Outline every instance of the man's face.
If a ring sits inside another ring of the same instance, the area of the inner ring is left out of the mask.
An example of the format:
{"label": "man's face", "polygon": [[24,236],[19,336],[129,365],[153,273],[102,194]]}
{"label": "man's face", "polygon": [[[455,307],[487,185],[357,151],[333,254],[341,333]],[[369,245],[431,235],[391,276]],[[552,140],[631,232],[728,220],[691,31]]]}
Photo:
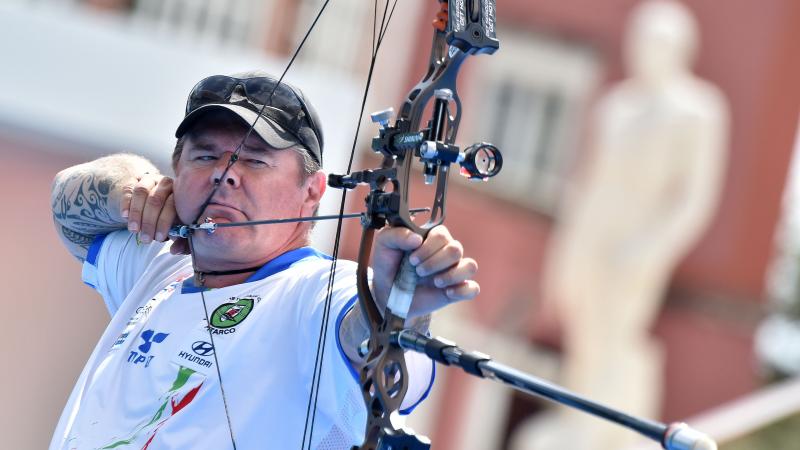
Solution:
{"label": "man's face", "polygon": [[[199,214],[199,210],[214,188],[215,180],[219,179],[219,186],[212,200],[200,216],[201,220],[208,217],[219,223],[311,216],[324,188],[324,182],[320,188],[317,176],[302,177],[299,156],[292,149],[274,150],[253,132],[240,150],[238,161],[222,176],[232,154],[241,143],[247,129],[244,125],[228,121],[218,122],[200,121],[189,134],[177,165],[174,194],[177,212],[182,223],[191,223]],[[210,234],[198,231],[194,234],[193,245],[201,269],[208,270],[220,267],[246,267],[261,264],[286,251],[306,244],[308,224],[287,224],[221,228]]]}

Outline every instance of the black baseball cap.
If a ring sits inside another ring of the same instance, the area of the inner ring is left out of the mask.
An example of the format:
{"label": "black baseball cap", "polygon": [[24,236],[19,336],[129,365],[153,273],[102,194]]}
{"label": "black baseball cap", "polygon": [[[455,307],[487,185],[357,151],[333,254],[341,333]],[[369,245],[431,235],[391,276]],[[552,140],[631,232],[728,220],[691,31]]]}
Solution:
{"label": "black baseball cap", "polygon": [[278,150],[298,146],[304,149],[322,166],[323,138],[318,115],[300,90],[268,74],[259,71],[229,75],[216,75],[205,78],[196,84],[189,95],[186,105],[185,116],[174,134],[179,138],[189,131],[201,116],[210,111],[227,111],[240,118],[245,125],[249,127],[255,122],[254,131],[268,144]]}

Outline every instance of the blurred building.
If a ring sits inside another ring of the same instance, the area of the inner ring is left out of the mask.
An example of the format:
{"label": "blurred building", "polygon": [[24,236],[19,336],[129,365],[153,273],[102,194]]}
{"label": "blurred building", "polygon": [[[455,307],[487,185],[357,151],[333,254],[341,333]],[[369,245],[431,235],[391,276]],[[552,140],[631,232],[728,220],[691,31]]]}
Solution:
{"label": "blurred building", "polygon": [[[0,4],[0,154],[6,174],[3,180],[4,204],[17,212],[3,226],[5,310],[22,313],[3,329],[12,342],[1,353],[8,366],[3,392],[9,406],[1,412],[0,423],[8,424],[7,448],[44,448],[72,385],[108,318],[95,293],[79,282],[79,266],[60,248],[49,217],[49,184],[57,170],[104,154],[127,150],[145,154],[166,167],[187,92],[202,76],[258,67],[279,74],[321,4],[320,0],[9,0]],[[624,21],[635,0],[503,0],[497,5],[499,53],[470,59],[461,72],[459,90],[465,108],[458,142],[492,141],[502,149],[506,162],[502,174],[488,183],[451,182],[447,225],[480,264],[481,297],[457,309],[468,325],[497,334],[496,341],[523,349],[543,364],[522,369],[556,376],[559,346],[558,325],[538,317],[539,275],[548,234],[558,217],[559,198],[569,177],[588,156],[581,151],[586,112],[601,87],[622,77],[620,46]],[[668,356],[663,421],[685,418],[757,389],[761,382],[753,348],[753,333],[765,313],[765,275],[775,248],[773,241],[800,111],[800,4],[793,0],[745,1],[686,0],[701,25],[701,48],[695,71],[721,88],[729,98],[732,114],[729,165],[721,208],[709,233],[676,272],[654,333],[665,344]],[[372,3],[359,0],[334,0],[315,33],[327,38],[311,38],[287,78],[308,93],[322,114],[326,139],[325,168],[343,172],[355,130],[372,30]],[[400,1],[379,59],[367,112],[397,105],[426,69],[435,2]],[[441,370],[424,427],[439,449],[458,448],[461,429],[485,413],[468,397],[469,381],[457,371]],[[544,408],[539,402],[515,395],[499,414],[500,442],[522,419]],[[355,258],[360,228],[349,223],[342,249],[345,257]],[[376,162],[361,139],[358,168]],[[327,243],[331,227],[320,226],[318,242]],[[350,196],[350,210],[361,208],[360,192]],[[362,125],[362,138],[376,133],[367,119]],[[495,350],[474,345],[490,354]]]}
{"label": "blurred building", "polygon": [[[774,250],[773,239],[790,162],[800,105],[798,24],[800,9],[795,1],[775,1],[764,4],[695,0],[686,2],[696,16],[701,30],[701,46],[695,67],[697,74],[719,86],[729,98],[732,112],[729,164],[721,207],[709,232],[675,274],[654,334],[665,344],[667,353],[666,392],[661,420],[674,420],[688,417],[760,387],[759,365],[753,353],[753,333],[766,310],[766,273]],[[582,115],[598,88],[621,78],[621,35],[625,18],[635,0],[621,0],[564,2],[542,0],[505,2],[497,6],[501,52],[475,65],[465,86],[471,86],[464,109],[491,113],[473,118],[461,128],[497,143],[506,155],[507,170],[484,187],[461,186],[451,191],[448,225],[480,264],[481,299],[466,307],[465,316],[488,329],[526,335],[533,343],[558,348],[557,324],[540,322],[535,313],[539,289],[538,278],[548,233],[558,217],[558,198],[564,182],[588,155],[581,152]],[[469,385],[465,375],[448,373],[442,408],[432,429],[434,442],[451,441],[468,424],[478,424],[469,406],[474,406],[461,391]],[[507,430],[512,431],[517,421],[542,407],[538,402],[516,397],[507,410]]]}

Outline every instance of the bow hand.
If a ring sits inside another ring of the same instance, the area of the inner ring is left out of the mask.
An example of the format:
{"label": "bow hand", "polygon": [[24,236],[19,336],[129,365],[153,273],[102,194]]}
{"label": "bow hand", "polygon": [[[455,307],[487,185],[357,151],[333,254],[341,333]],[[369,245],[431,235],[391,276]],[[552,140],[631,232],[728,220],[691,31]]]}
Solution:
{"label": "bow hand", "polygon": [[413,327],[422,318],[441,308],[458,301],[469,300],[477,296],[480,290],[477,282],[472,279],[477,271],[477,264],[473,259],[464,257],[462,244],[453,238],[446,227],[440,225],[430,230],[424,241],[421,236],[404,227],[385,227],[377,233],[372,261],[373,273],[373,289],[377,305],[383,310],[389,301],[391,291],[404,255],[408,254],[408,263],[417,277],[417,285],[410,308],[407,313],[407,326]]}
{"label": "bow hand", "polygon": [[[417,276],[417,284],[412,302],[404,326],[424,334],[428,331],[431,313],[455,302],[472,299],[478,295],[480,289],[478,283],[472,279],[477,271],[477,264],[473,259],[464,257],[462,244],[452,237],[445,225],[431,229],[426,239],[404,227],[386,227],[377,232],[372,259],[373,276],[372,285],[375,301],[381,313],[385,311],[397,273],[406,255]],[[358,350],[369,336],[369,327],[361,309],[353,308],[343,321],[340,336],[344,351],[357,370],[363,366],[363,350]]]}

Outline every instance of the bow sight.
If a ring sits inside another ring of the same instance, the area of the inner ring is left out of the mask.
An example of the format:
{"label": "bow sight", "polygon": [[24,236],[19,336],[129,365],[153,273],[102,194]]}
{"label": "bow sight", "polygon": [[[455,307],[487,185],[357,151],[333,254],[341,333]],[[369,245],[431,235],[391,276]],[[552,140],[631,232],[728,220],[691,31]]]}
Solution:
{"label": "bow sight", "polygon": [[[391,108],[371,114],[372,121],[380,125],[379,135],[372,140],[372,149],[384,157],[381,168],[356,172],[346,175],[329,175],[329,185],[336,188],[353,189],[359,184],[370,185],[370,192],[366,199],[367,210],[364,217],[364,226],[368,228],[381,228],[387,221],[393,225],[407,227],[424,236],[429,229],[443,222],[447,179],[450,164],[458,163],[461,167],[461,174],[472,180],[485,180],[496,175],[502,167],[502,155],[495,145],[483,142],[472,145],[462,152],[454,143],[461,116],[461,102],[456,92],[456,79],[458,71],[465,58],[470,55],[494,53],[500,46],[495,36],[495,0],[470,1],[440,0],[441,9],[436,22],[428,70],[425,76],[409,93],[394,125],[389,125],[395,110]],[[411,163],[412,158],[420,159],[425,184],[437,184],[429,221],[421,227],[409,219],[407,204]],[[419,127],[422,113],[433,96],[434,100],[432,116],[424,129]],[[383,192],[387,182],[393,185],[391,192]]]}
{"label": "bow sight", "polygon": [[389,121],[394,115],[394,108],[391,108],[371,114],[372,121],[377,123],[381,126],[379,136],[373,139],[372,146],[373,150],[395,159],[401,152],[413,150],[415,156],[419,158],[423,164],[423,176],[426,184],[432,184],[441,165],[457,163],[462,167],[461,174],[469,179],[485,181],[489,178],[497,175],[502,167],[502,155],[497,147],[486,142],[476,143],[461,153],[456,145],[442,143],[446,121],[451,119],[448,113],[449,105],[453,98],[453,92],[448,89],[439,89],[434,92],[435,99],[433,117],[426,130],[419,132],[404,132],[396,126],[389,126]]}
{"label": "bow sight", "polygon": [[[439,89],[434,92],[435,100],[432,118],[425,129],[418,131],[406,131],[408,121],[398,120],[394,126],[389,125],[395,110],[391,108],[371,114],[372,121],[380,125],[379,135],[372,140],[372,150],[384,156],[384,168],[355,172],[349,175],[329,175],[329,185],[336,188],[353,189],[359,184],[368,184],[371,190],[366,200],[367,212],[364,217],[364,225],[371,228],[381,228],[387,221],[393,225],[404,226],[414,229],[401,211],[407,210],[407,184],[400,183],[395,162],[401,162],[412,157],[418,158],[421,164],[425,184],[433,184],[441,173],[429,224],[440,223],[439,214],[444,218],[444,197],[450,164],[457,164],[461,166],[460,174],[471,180],[485,181],[499,173],[502,167],[502,155],[496,146],[485,142],[476,143],[462,151],[455,145],[444,142],[446,126],[454,120],[449,114],[449,103],[454,99],[451,89]],[[392,182],[395,188],[390,192],[383,192],[383,186],[388,182]]]}

